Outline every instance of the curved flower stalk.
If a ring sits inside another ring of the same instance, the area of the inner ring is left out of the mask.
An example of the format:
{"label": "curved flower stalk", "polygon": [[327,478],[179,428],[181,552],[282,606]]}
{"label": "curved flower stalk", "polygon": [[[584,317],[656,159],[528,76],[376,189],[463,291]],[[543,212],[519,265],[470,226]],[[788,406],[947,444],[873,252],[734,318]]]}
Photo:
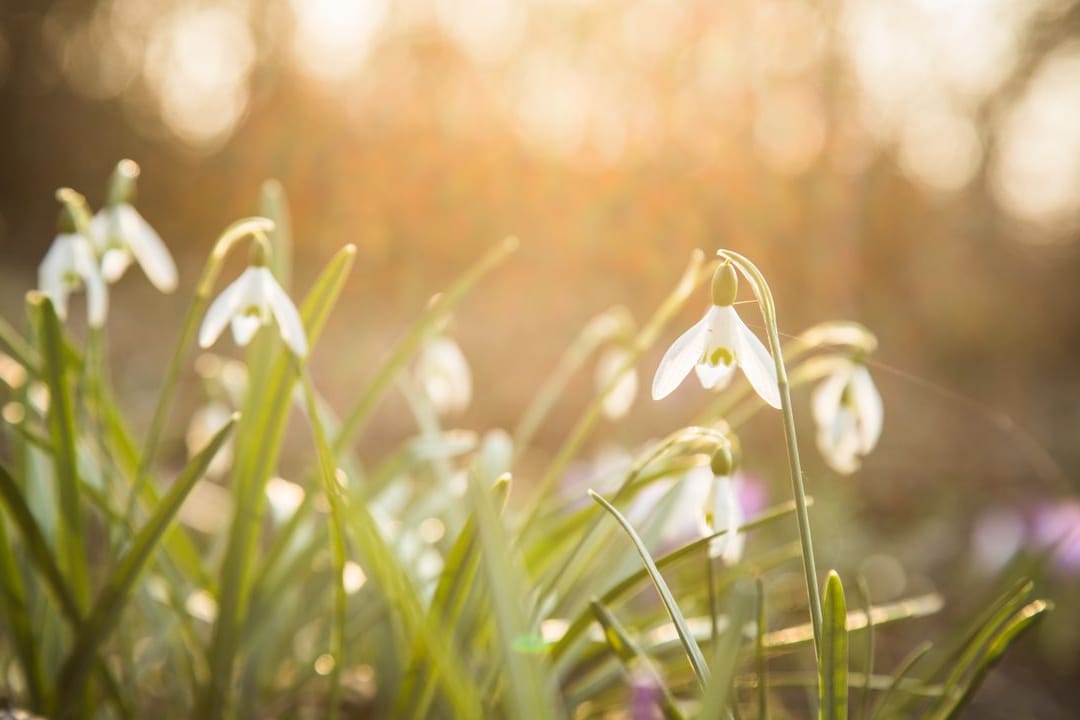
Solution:
{"label": "curved flower stalk", "polygon": [[833,370],[814,390],[812,396],[812,409],[817,428],[817,445],[828,465],[839,474],[853,474],[860,466],[860,458],[867,455],[876,445],[883,428],[883,402],[865,364],[857,360],[836,356]]}
{"label": "curved flower stalk", "polygon": [[719,250],[718,255],[737,266],[750,283],[760,306],[765,324],[774,363],[774,375],[779,392],[792,489],[800,535],[800,541],[806,587],[815,642],[815,650],[820,653],[822,620],[822,603],[819,590],[807,502],[790,393],[790,387],[779,336],[775,306],[771,291],[765,278],[757,267],[745,256],[729,250]]}
{"label": "curved flower stalk", "polygon": [[415,366],[416,377],[436,412],[440,415],[465,411],[472,399],[472,378],[468,363],[460,347],[453,339],[443,335],[428,341],[421,350]]}
{"label": "curved flower stalk", "polygon": [[160,236],[131,204],[135,191],[135,183],[140,171],[134,160],[120,160],[111,178],[107,205],[96,213],[90,223],[90,236],[100,260],[103,277],[110,283],[117,281],[134,261],[138,263],[153,285],[162,292],[169,293],[177,288],[177,271],[174,261]]}
{"label": "curved flower stalk", "polygon": [[261,326],[275,323],[284,342],[299,359],[307,356],[308,347],[303,325],[296,307],[265,265],[257,262],[250,266],[216,298],[209,308],[199,331],[199,345],[204,348],[210,347],[219,337],[226,325],[230,325],[235,342],[242,346],[247,345]]}
{"label": "curved flower stalk", "polygon": [[721,389],[729,384],[737,367],[741,369],[753,388],[767,404],[779,410],[781,404],[774,363],[769,351],[739,317],[733,306],[737,293],[738,277],[730,262],[724,262],[715,272],[712,287],[712,304],[701,320],[675,340],[662,359],[653,380],[652,395],[654,400],[662,399],[675,390],[693,368],[705,389]]}
{"label": "curved flower stalk", "polygon": [[39,290],[51,299],[60,318],[66,320],[68,296],[73,292],[85,288],[87,296],[88,325],[96,328],[104,325],[108,309],[108,298],[106,284],[100,273],[91,242],[80,228],[74,209],[65,201],[60,213],[58,234],[41,262],[38,272]]}
{"label": "curved flower stalk", "polygon": [[638,387],[638,374],[633,366],[623,369],[632,359],[632,353],[625,346],[617,345],[605,349],[597,361],[595,377],[595,384],[598,393],[604,393],[601,402],[601,411],[610,421],[620,419],[628,413],[636,398]]}

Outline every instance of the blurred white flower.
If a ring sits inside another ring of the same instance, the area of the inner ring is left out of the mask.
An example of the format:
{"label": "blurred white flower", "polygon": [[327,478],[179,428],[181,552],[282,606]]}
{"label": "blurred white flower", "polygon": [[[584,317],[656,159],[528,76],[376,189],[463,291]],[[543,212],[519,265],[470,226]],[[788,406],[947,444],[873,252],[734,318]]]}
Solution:
{"label": "blurred white flower", "polygon": [[161,238],[131,204],[122,202],[100,209],[90,222],[91,238],[101,262],[102,274],[107,282],[114,282],[122,276],[134,259],[138,262],[152,284],[159,290],[166,293],[172,292],[177,287],[177,270],[173,259]]}
{"label": "blurred white flower", "polygon": [[[194,411],[185,436],[185,442],[190,458],[205,448],[210,441],[230,420],[234,411],[222,403],[213,401]],[[222,446],[212,459],[205,473],[210,477],[219,477],[231,467],[233,459],[233,442],[230,437]]]}
{"label": "blurred white flower", "polygon": [[883,423],[883,406],[881,397],[863,363],[844,358],[838,358],[835,370],[815,388],[812,397],[812,409],[817,427],[817,445],[827,464],[838,473],[851,474],[860,467],[860,457],[867,455],[875,446],[881,434]]}
{"label": "blurred white flower", "polygon": [[610,391],[602,398],[602,410],[607,419],[616,420],[626,415],[636,398],[638,383],[637,371],[632,366],[616,377],[616,373],[624,366],[630,354],[627,350],[621,347],[610,347],[604,351],[597,362],[595,379],[597,391],[601,392],[614,382]]}
{"label": "blurred white flower", "polygon": [[85,287],[87,295],[88,322],[93,327],[100,327],[105,323],[108,307],[107,289],[96,262],[92,245],[87,239],[72,228],[63,228],[71,231],[58,234],[39,266],[39,290],[49,297],[61,319],[66,319],[68,295],[72,292]]}
{"label": "blurred white flower", "polygon": [[701,531],[703,535],[710,535],[717,532],[726,531],[724,535],[711,542],[709,551],[710,557],[721,557],[725,564],[734,565],[741,559],[745,545],[745,534],[736,531],[745,521],[744,512],[732,477],[728,475],[722,476],[713,475]]}
{"label": "blurred white flower", "polygon": [[425,392],[437,413],[441,414],[464,411],[471,401],[472,389],[471,373],[465,357],[457,343],[448,337],[442,336],[434,339],[425,344],[417,360],[415,368],[417,379]]}
{"label": "blurred white flower", "polygon": [[675,340],[662,359],[653,381],[652,396],[654,400],[662,399],[674,391],[691,370],[695,370],[702,385],[707,389],[721,389],[729,383],[736,367],[741,368],[751,385],[766,403],[775,408],[780,409],[780,398],[774,363],[771,354],[740,318],[732,305],[721,306],[713,304],[700,321]]}
{"label": "blurred white flower", "polygon": [[204,348],[211,346],[218,338],[227,324],[231,324],[234,339],[239,346],[247,345],[260,326],[276,322],[281,338],[297,357],[304,358],[308,350],[306,336],[300,316],[295,306],[266,266],[257,265],[249,267],[215,299],[208,310],[199,332],[199,345]]}

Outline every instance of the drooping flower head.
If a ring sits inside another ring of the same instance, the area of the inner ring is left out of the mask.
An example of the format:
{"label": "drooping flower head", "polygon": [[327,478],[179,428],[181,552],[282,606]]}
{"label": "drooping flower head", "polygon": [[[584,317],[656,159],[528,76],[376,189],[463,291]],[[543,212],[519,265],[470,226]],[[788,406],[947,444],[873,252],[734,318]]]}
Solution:
{"label": "drooping flower head", "polygon": [[851,474],[860,467],[860,458],[868,454],[877,444],[883,425],[883,402],[865,364],[858,359],[836,358],[836,368],[815,389],[812,395],[812,408],[817,428],[817,445],[828,465],[838,473]]}
{"label": "drooping flower head", "polygon": [[771,354],[741,319],[734,308],[738,284],[735,268],[726,261],[716,270],[712,285],[712,304],[701,320],[675,340],[662,359],[653,380],[652,395],[654,400],[662,399],[675,390],[693,368],[705,389],[721,389],[729,384],[737,367],[741,369],[753,388],[766,403],[779,410],[781,403],[775,367]]}
{"label": "drooping flower head", "polygon": [[61,209],[58,234],[39,266],[39,289],[50,298],[60,319],[66,319],[68,298],[71,292],[86,288],[88,322],[91,327],[100,327],[105,323],[108,307],[107,289],[98,267],[90,241],[79,231],[70,207],[65,204]]}
{"label": "drooping flower head", "polygon": [[265,263],[265,251],[260,250],[254,254],[252,264],[214,300],[207,312],[199,332],[199,345],[204,348],[210,347],[219,337],[226,325],[230,325],[235,342],[242,346],[247,345],[261,325],[276,324],[282,340],[298,358],[306,357],[308,349],[306,335],[301,318],[293,302],[281,287]]}
{"label": "drooping flower head", "polygon": [[468,363],[460,347],[453,339],[444,335],[435,338],[425,344],[420,353],[416,363],[416,377],[436,412],[440,414],[459,412],[464,411],[470,403],[472,394],[472,380]]}
{"label": "drooping flower head", "polygon": [[137,261],[153,285],[162,292],[172,292],[177,287],[177,271],[173,259],[161,238],[131,204],[135,193],[135,183],[140,171],[137,163],[125,159],[118,164],[111,178],[107,203],[90,221],[90,235],[96,252],[101,261],[102,274],[107,282],[114,282],[121,277],[133,261]]}
{"label": "drooping flower head", "polygon": [[745,521],[745,514],[736,489],[733,477],[737,467],[737,451],[733,445],[722,445],[713,455],[710,464],[712,479],[701,530],[703,535],[708,535],[725,530],[723,535],[712,542],[709,551],[710,557],[721,557],[726,565],[736,564],[741,559],[745,545],[745,535],[736,531]]}

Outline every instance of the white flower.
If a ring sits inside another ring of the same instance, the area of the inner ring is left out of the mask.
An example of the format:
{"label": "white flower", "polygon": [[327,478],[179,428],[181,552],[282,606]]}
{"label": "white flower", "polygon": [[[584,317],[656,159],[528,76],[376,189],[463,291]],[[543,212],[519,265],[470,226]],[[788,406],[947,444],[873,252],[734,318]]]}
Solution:
{"label": "white flower", "polygon": [[237,344],[242,346],[248,344],[260,326],[276,321],[282,339],[295,355],[301,358],[306,356],[308,349],[306,337],[301,319],[295,306],[266,266],[250,266],[215,299],[207,312],[199,332],[199,345],[204,348],[211,346],[218,338],[227,324],[231,324],[233,336]]}
{"label": "white flower", "polygon": [[177,287],[177,271],[174,261],[164,243],[158,234],[129,203],[121,202],[102,209],[90,221],[91,236],[98,254],[101,258],[102,272],[108,282],[114,282],[120,278],[134,259],[138,262],[153,285],[162,292],[172,292]]}
{"label": "white flower", "polygon": [[[196,410],[192,417],[185,438],[189,458],[193,457],[207,446],[211,439],[231,420],[234,411],[222,403],[213,401]],[[211,460],[206,470],[206,475],[210,477],[222,476],[232,465],[234,452],[232,438],[228,438]]]}
{"label": "white flower", "polygon": [[66,320],[68,295],[73,291],[85,287],[87,295],[88,322],[93,327],[101,327],[105,322],[108,306],[107,288],[96,263],[92,246],[88,240],[78,233],[60,233],[55,239],[39,267],[39,289],[51,299],[60,318]]}
{"label": "white flower", "polygon": [[630,409],[636,397],[638,385],[637,371],[631,367],[624,371],[616,378],[616,374],[625,364],[629,356],[629,351],[619,347],[607,348],[597,361],[595,378],[597,390],[601,392],[611,384],[611,389],[602,399],[602,411],[608,419],[615,420],[624,416]]}
{"label": "white flower", "polygon": [[735,484],[731,476],[713,476],[708,498],[706,515],[701,529],[704,536],[723,531],[727,533],[712,541],[709,551],[710,557],[721,557],[726,565],[734,565],[741,559],[745,545],[745,535],[736,531],[745,521],[744,513],[736,491]]}
{"label": "white flower", "polygon": [[780,398],[774,362],[770,353],[739,317],[732,305],[717,305],[713,304],[701,320],[675,340],[662,359],[653,381],[652,396],[654,400],[662,399],[674,391],[693,368],[705,389],[723,388],[730,382],[736,367],[740,367],[753,388],[764,401],[775,408],[780,409]]}
{"label": "white flower", "polygon": [[864,364],[844,358],[837,360],[836,369],[815,388],[812,397],[812,408],[817,428],[817,445],[828,465],[838,473],[849,474],[856,471],[860,464],[859,458],[868,454],[875,446],[881,434],[883,422],[883,406],[881,397]]}
{"label": "white flower", "polygon": [[471,374],[466,358],[457,343],[448,337],[438,337],[426,343],[416,362],[416,376],[436,412],[440,414],[465,411],[471,400],[472,390]]}

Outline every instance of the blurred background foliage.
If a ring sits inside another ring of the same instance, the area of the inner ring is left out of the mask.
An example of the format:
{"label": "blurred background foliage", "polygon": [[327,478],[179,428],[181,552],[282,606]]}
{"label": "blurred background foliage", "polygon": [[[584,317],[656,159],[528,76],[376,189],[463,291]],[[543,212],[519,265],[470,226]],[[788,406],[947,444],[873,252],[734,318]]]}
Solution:
{"label": "blurred background foliage", "polygon": [[[665,295],[693,248],[731,247],[755,258],[774,286],[782,329],[793,335],[819,319],[844,318],[866,323],[882,340],[875,375],[887,403],[884,441],[854,478],[837,479],[815,458],[808,469],[809,490],[822,498],[816,528],[826,564],[868,574],[881,599],[936,586],[951,600],[946,616],[965,614],[964,591],[984,586],[1022,541],[1021,527],[1068,505],[1080,464],[1080,323],[1080,42],[1080,3],[1048,0],[685,0],[416,0],[100,0],[96,2],[5,0],[0,13],[0,310],[21,318],[24,294],[55,231],[54,188],[70,184],[100,206],[109,170],[124,156],[142,164],[139,207],[181,263],[181,293],[159,297],[146,284],[128,279],[114,291],[110,340],[120,393],[146,418],[173,334],[188,293],[213,238],[230,220],[256,212],[261,181],[280,179],[291,201],[297,251],[296,289],[306,288],[317,266],[346,241],[359,245],[357,272],[315,365],[328,391],[355,393],[411,317],[473,259],[507,233],[522,237],[522,252],[478,289],[450,327],[474,368],[476,399],[457,423],[475,429],[510,426],[587,318],[618,302],[642,320]],[[1043,699],[1045,716],[1067,716],[1080,673],[1075,570],[1065,558],[1045,580],[1060,609],[988,685],[975,707],[978,717],[1010,717],[1010,692]],[[689,384],[663,405],[639,399],[628,419],[596,442],[635,444],[685,423],[708,400]],[[779,431],[761,416],[744,442],[748,467],[780,498],[786,493]],[[411,431],[409,417],[390,401],[365,435],[361,452],[372,455]],[[537,437],[540,449],[556,445],[594,387],[584,376]],[[183,461],[182,423],[178,412],[167,456]],[[201,402],[192,370],[186,411]],[[651,378],[658,352],[640,367]]]}

